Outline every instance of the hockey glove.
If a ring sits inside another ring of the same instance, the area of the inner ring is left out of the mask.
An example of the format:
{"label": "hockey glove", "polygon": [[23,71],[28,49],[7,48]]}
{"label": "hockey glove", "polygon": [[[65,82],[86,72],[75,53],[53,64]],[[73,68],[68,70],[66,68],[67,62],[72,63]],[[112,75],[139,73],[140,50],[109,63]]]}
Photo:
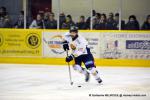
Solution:
{"label": "hockey glove", "polygon": [[64,41],[63,44],[63,49],[66,50],[64,51],[69,50],[69,46],[67,41]]}
{"label": "hockey glove", "polygon": [[68,62],[72,61],[74,57],[72,56],[74,55],[69,55],[71,56],[66,57],[66,62]]}

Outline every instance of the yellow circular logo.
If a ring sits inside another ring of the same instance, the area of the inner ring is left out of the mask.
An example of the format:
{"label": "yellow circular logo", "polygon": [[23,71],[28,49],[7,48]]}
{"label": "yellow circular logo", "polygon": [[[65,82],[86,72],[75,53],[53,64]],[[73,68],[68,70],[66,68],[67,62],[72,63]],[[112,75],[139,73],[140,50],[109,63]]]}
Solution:
{"label": "yellow circular logo", "polygon": [[0,34],[0,46],[3,44],[4,40],[2,34]]}
{"label": "yellow circular logo", "polygon": [[26,38],[26,42],[27,46],[33,49],[37,48],[37,46],[38,48],[41,42],[40,36],[39,35],[35,33],[33,33],[29,34]]}

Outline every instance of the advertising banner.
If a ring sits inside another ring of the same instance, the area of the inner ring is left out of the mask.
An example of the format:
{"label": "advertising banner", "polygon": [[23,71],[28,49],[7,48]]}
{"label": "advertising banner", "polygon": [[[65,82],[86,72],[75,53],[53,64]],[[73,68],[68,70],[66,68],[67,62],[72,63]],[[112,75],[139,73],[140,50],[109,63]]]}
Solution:
{"label": "advertising banner", "polygon": [[119,58],[124,59],[150,59],[150,34],[146,33],[137,33],[139,32],[135,33],[119,32],[120,33],[114,32],[116,33],[102,33],[101,38],[101,55],[100,53],[101,57],[99,58],[116,59],[121,59]]}
{"label": "advertising banner", "polygon": [[65,33],[53,32],[43,32],[43,53],[44,57],[51,57],[58,58],[62,58],[66,57],[66,53],[63,49],[62,44],[62,35]]}
{"label": "advertising banner", "polygon": [[[44,45],[43,49],[44,57],[49,57],[62,58],[66,57],[66,53],[63,49],[61,41],[62,41],[62,36],[66,33],[64,32],[43,32],[43,47]],[[78,33],[81,35],[88,41],[89,45],[89,46],[91,49],[91,51],[94,56],[94,57],[99,58],[100,56],[99,57],[100,51],[100,45],[99,34],[93,33],[94,34],[87,32],[89,33]]]}
{"label": "advertising banner", "polygon": [[3,57],[31,57],[40,56],[40,57],[42,56],[42,52],[41,37],[42,36],[40,31],[19,30],[15,30],[9,29],[7,30],[3,29],[5,30],[0,30],[0,56]]}

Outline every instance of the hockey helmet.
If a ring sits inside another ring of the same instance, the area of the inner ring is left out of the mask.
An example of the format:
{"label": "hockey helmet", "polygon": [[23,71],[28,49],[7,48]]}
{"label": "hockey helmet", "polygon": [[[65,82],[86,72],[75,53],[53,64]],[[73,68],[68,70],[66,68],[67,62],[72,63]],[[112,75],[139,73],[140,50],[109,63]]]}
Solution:
{"label": "hockey helmet", "polygon": [[71,26],[70,29],[70,33],[73,32],[79,33],[78,32],[78,27],[74,26]]}

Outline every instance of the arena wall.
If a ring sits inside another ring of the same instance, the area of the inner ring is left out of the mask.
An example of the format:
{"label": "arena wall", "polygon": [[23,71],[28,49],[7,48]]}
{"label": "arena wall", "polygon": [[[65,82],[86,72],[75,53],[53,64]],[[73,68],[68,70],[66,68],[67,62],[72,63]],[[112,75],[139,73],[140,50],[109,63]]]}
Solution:
{"label": "arena wall", "polygon": [[[9,63],[30,64],[46,64],[63,65],[67,65],[65,61],[66,53],[62,48],[61,40],[61,36],[66,32],[69,32],[66,30],[46,30],[36,29],[38,30],[30,29],[0,29],[0,63]],[[125,31],[95,30],[82,30],[78,33],[85,37],[89,43],[89,46],[95,58],[95,62],[97,66],[123,66],[146,67],[150,67],[150,31]]]}

